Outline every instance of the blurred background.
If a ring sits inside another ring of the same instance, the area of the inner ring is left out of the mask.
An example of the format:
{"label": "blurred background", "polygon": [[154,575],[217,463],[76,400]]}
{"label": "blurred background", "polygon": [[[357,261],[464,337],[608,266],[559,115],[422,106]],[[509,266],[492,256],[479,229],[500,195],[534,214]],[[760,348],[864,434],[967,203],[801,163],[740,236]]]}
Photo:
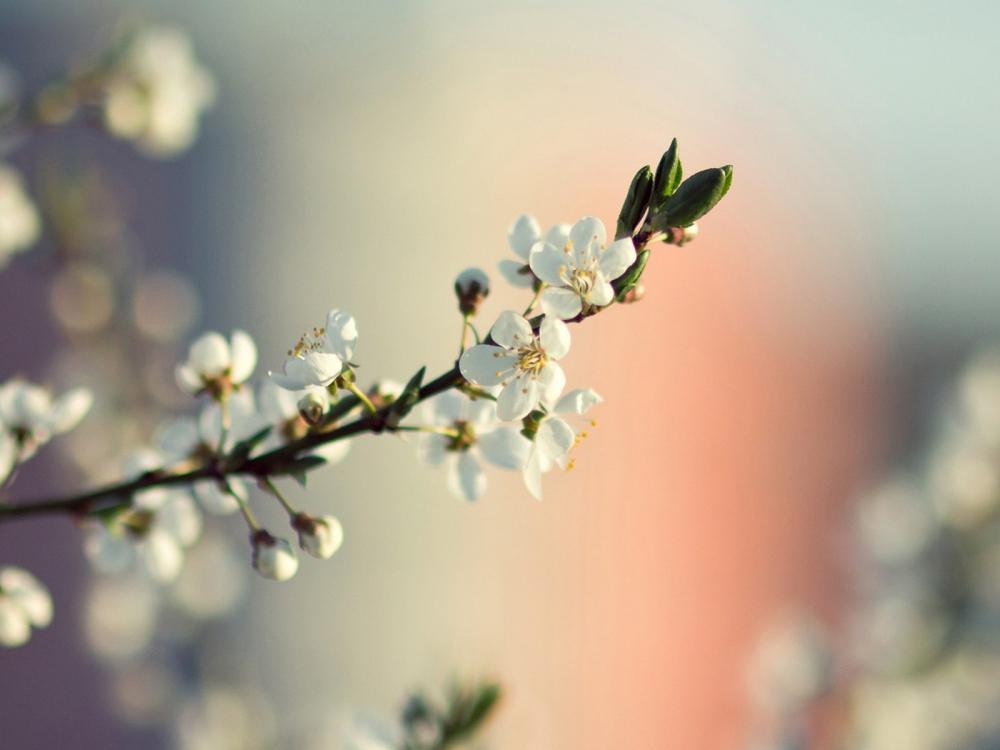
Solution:
{"label": "blurred background", "polygon": [[[57,517],[0,526],[1,562],[28,567],[52,589],[57,619],[22,649],[0,652],[3,747],[167,747],[178,741],[178,716],[160,716],[135,695],[157,692],[173,672],[244,686],[268,710],[213,704],[226,723],[323,725],[360,711],[391,716],[408,690],[459,675],[493,675],[506,686],[506,700],[482,742],[502,748],[741,748],[756,714],[745,694],[744,666],[763,628],[794,607],[836,624],[852,602],[851,501],[915,448],[967,354],[994,334],[1000,268],[989,208],[1000,196],[989,175],[998,158],[996,8],[990,3],[615,2],[461,3],[72,2],[10,0],[0,9],[0,55],[30,91],[103,47],[124,18],[164,21],[185,27],[217,90],[194,146],[175,160],[152,161],[86,127],[44,134],[6,156],[38,190],[46,170],[77,168],[80,153],[100,166],[118,207],[118,241],[142,249],[138,280],[154,272],[171,279],[166,312],[185,311],[159,373],[169,384],[175,356],[199,330],[244,328],[257,339],[263,373],[334,305],[359,319],[361,379],[405,379],[420,365],[443,372],[453,360],[460,324],[450,286],[458,270],[478,264],[495,279],[482,321],[525,302],[493,271],[508,251],[505,230],[524,211],[546,226],[594,213],[612,225],[630,178],[677,137],[687,172],[732,162],[735,186],[688,247],[658,247],[645,275],[646,297],[574,330],[569,386],[595,388],[606,399],[570,473],[547,476],[545,502],[532,501],[516,475],[491,475],[489,493],[473,506],[449,496],[443,474],[419,466],[411,443],[389,438],[355,440],[350,460],[289,491],[309,510],[335,512],[347,529],[343,549],[327,564],[307,565],[285,586],[249,579],[231,616],[213,621],[184,646],[111,667],[95,657],[84,623],[95,606],[76,528]],[[75,383],[44,261],[22,258],[0,274],[2,375]],[[83,481],[71,462],[51,457],[18,480],[18,497],[69,489]],[[76,335],[72,352],[94,354],[95,340]],[[113,627],[120,621],[111,596],[98,606]]]}

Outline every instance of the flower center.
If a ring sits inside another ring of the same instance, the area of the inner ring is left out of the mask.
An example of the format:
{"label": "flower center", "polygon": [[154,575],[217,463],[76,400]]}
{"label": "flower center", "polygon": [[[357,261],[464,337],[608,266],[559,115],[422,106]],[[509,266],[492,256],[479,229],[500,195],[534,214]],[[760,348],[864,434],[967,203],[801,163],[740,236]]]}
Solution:
{"label": "flower center", "polygon": [[469,450],[476,441],[475,433],[472,424],[464,420],[456,420],[451,426],[457,431],[454,436],[449,438],[449,442],[446,450],[454,452],[463,452]]}
{"label": "flower center", "polygon": [[534,339],[531,343],[516,350],[519,357],[515,367],[520,371],[537,377],[549,360],[538,339]]}
{"label": "flower center", "polygon": [[308,353],[324,350],[325,344],[325,327],[315,327],[310,331],[303,334],[298,340],[294,347],[287,352],[287,356],[292,357],[301,357]]}

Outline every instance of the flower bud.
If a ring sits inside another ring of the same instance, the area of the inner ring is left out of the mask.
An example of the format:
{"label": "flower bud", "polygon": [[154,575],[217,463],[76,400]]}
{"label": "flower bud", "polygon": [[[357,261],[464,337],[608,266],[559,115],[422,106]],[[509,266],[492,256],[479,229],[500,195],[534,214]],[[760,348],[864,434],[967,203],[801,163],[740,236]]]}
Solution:
{"label": "flower bud", "polygon": [[324,416],[329,405],[330,400],[328,394],[323,389],[309,389],[298,402],[297,406],[299,414],[306,423],[311,426],[316,426],[322,423]]}
{"label": "flower bud", "polygon": [[454,286],[455,292],[459,302],[459,308],[463,315],[474,315],[489,293],[489,280],[485,272],[477,268],[468,268],[457,276]]}
{"label": "flower bud", "polygon": [[328,559],[339,549],[343,540],[343,530],[341,524],[335,517],[327,515],[316,518],[305,513],[298,513],[292,523],[294,529],[298,532],[300,547],[309,554],[320,559]]}
{"label": "flower bud", "polygon": [[664,240],[668,244],[674,244],[678,246],[682,246],[695,239],[699,231],[697,224],[692,224],[686,227],[670,227]]}
{"label": "flower bud", "polygon": [[298,567],[298,559],[294,549],[287,540],[275,537],[265,530],[259,530],[251,534],[252,554],[252,563],[254,568],[261,576],[277,581],[286,581],[295,575]]}
{"label": "flower bud", "polygon": [[645,295],[645,287],[641,284],[637,284],[623,294],[620,302],[624,304],[631,304],[640,301]]}

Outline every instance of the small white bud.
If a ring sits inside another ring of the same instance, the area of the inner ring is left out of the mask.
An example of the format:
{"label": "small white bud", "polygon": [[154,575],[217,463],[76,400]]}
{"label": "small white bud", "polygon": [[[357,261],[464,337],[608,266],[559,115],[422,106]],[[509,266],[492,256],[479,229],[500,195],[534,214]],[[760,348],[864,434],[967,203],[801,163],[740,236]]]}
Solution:
{"label": "small white bud", "polygon": [[489,293],[489,279],[485,272],[477,268],[469,268],[460,273],[454,283],[455,293],[458,298],[460,311],[465,315],[474,315]]}
{"label": "small white bud", "polygon": [[335,517],[327,515],[316,518],[300,512],[293,520],[293,527],[298,533],[300,547],[309,554],[320,559],[329,559],[340,547],[343,540],[343,532],[342,525]]}
{"label": "small white bud", "polygon": [[312,388],[307,390],[297,404],[298,411],[303,420],[311,426],[316,426],[321,423],[329,405],[329,397],[324,389]]}
{"label": "small white bud", "polygon": [[277,581],[285,581],[293,577],[297,571],[298,565],[298,559],[294,549],[287,540],[275,537],[265,530],[258,530],[251,535],[253,568],[262,576]]}

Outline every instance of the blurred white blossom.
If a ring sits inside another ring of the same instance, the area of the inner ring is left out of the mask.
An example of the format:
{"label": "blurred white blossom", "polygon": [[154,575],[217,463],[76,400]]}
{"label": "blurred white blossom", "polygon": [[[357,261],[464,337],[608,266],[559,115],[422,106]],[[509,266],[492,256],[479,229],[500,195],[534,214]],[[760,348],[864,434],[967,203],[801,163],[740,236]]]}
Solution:
{"label": "blurred white blossom", "polygon": [[430,426],[442,431],[422,434],[418,442],[418,454],[424,463],[435,466],[446,463],[448,472],[447,485],[451,493],[460,498],[476,500],[486,491],[487,482],[480,458],[502,469],[519,470],[526,460],[529,446],[527,439],[516,429],[501,424],[497,417],[497,404],[490,399],[482,397],[474,399],[458,391],[447,391],[428,401],[423,410],[425,418]]}
{"label": "blurred white blossom", "polygon": [[13,254],[27,250],[37,241],[41,228],[41,222],[38,211],[25,189],[24,183],[19,173],[10,166],[0,164],[0,270],[5,266]]}
{"label": "blurred white blossom", "polygon": [[215,101],[215,85],[212,77],[194,58],[189,37],[180,29],[169,26],[149,26],[135,33],[114,69],[106,85],[104,108],[104,120],[106,129],[117,137],[134,141],[140,150],[154,157],[171,157],[189,148],[196,138],[202,112]]}
{"label": "blurred white blossom", "polygon": [[233,332],[228,342],[222,334],[213,331],[205,333],[191,344],[186,361],[178,365],[175,372],[177,383],[182,390],[193,395],[208,393],[215,399],[228,395],[229,391],[245,382],[252,374],[257,362],[257,350],[253,339],[243,331],[238,330]]}
{"label": "blurred white blossom", "polygon": [[7,566],[0,568],[0,646],[15,647],[22,645],[29,640],[32,628],[46,628],[52,620],[53,610],[51,598],[46,588],[29,572],[19,567]]}
{"label": "blurred white blossom", "polygon": [[539,421],[523,471],[525,483],[530,493],[538,500],[542,499],[541,475],[556,466],[565,469],[571,466],[569,456],[570,452],[580,439],[588,434],[584,431],[578,434],[564,417],[581,417],[595,405],[599,404],[603,400],[593,389],[575,389],[561,397],[550,412],[546,413]]}

